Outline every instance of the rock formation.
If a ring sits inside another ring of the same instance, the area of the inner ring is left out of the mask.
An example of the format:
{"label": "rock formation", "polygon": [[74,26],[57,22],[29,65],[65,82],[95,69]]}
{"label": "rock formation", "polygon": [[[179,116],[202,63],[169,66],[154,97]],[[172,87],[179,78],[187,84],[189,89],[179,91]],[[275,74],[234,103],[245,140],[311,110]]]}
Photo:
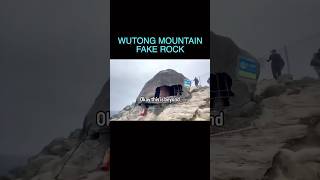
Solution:
{"label": "rock formation", "polygon": [[189,92],[184,86],[184,80],[189,80],[183,74],[179,73],[172,69],[167,69],[159,72],[145,84],[138,96],[136,102],[139,102],[141,97],[151,98],[155,96],[156,89],[159,87],[166,86],[182,85],[182,96],[185,97],[189,97]]}
{"label": "rock formation", "polygon": [[232,85],[231,89],[234,95],[230,100],[230,106],[224,108],[225,116],[226,121],[224,127],[214,128],[212,129],[216,132],[219,132],[227,130],[231,130],[250,125],[260,112],[255,99],[254,98],[254,94],[256,87],[257,81],[253,80],[249,80],[239,77],[239,57],[243,56],[251,59],[255,61],[257,65],[257,76],[259,77],[260,70],[259,63],[251,54],[244,50],[238,47],[230,38],[216,34],[211,31],[211,58],[213,61],[211,69],[213,69],[215,73],[220,73],[224,72],[228,74],[232,79]]}
{"label": "rock formation", "polygon": [[[230,180],[234,179],[253,180],[259,179],[268,180],[286,180],[293,179],[316,180],[320,179],[320,163],[319,159],[320,151],[320,115],[319,111],[320,107],[320,81],[310,80],[290,80],[290,78],[285,78],[280,82],[269,80],[260,81],[256,94],[258,100],[256,104],[261,110],[260,115],[254,119],[249,127],[231,131],[213,134],[211,138],[211,179],[220,180]],[[250,117],[243,117],[242,120],[247,121]]]}

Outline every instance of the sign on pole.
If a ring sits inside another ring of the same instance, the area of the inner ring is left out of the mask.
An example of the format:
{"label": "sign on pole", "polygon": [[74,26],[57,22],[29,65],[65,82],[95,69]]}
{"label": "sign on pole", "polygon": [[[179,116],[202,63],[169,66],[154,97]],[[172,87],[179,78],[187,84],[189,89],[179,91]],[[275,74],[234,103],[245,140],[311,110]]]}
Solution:
{"label": "sign on pole", "polygon": [[246,78],[252,79],[256,80],[257,78],[257,66],[256,62],[248,58],[244,57],[240,57],[239,62],[239,76]]}
{"label": "sign on pole", "polygon": [[191,80],[185,79],[184,82],[184,87],[188,87],[187,88],[191,87]]}

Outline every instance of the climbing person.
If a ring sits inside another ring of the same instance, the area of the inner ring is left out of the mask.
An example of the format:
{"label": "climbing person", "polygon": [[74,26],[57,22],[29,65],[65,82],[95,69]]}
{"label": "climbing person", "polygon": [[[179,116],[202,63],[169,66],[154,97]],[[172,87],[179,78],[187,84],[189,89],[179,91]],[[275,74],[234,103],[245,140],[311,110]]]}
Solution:
{"label": "climbing person", "polygon": [[108,172],[110,169],[110,149],[109,147],[104,156],[104,157],[101,168],[101,170]]}
{"label": "climbing person", "polygon": [[314,69],[315,70],[317,74],[319,79],[320,79],[320,49],[319,47],[318,52],[314,53],[313,57],[310,64]]}
{"label": "climbing person", "polygon": [[199,85],[199,80],[196,76],[194,79],[195,85],[197,88]]}
{"label": "climbing person", "polygon": [[148,111],[149,105],[150,104],[144,103],[141,104],[142,112],[140,112],[140,116],[146,116]]}
{"label": "climbing person", "polygon": [[210,75],[207,81],[207,82],[209,85],[210,87]]}
{"label": "climbing person", "polygon": [[271,61],[271,67],[273,76],[276,81],[281,75],[282,70],[285,64],[284,61],[279,53],[274,49],[271,52],[271,54],[268,60],[266,61],[269,62]]}

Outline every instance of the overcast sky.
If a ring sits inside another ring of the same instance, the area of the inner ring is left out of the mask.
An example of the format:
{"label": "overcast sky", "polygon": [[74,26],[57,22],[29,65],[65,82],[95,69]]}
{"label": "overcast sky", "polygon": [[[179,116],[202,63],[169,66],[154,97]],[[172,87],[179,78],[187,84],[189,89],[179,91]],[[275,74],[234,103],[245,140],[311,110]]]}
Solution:
{"label": "overcast sky", "polygon": [[[0,117],[0,153],[23,154],[37,153],[40,149],[55,137],[64,136],[77,127],[81,127],[84,117],[106,80],[105,62],[108,55],[109,1],[69,0],[58,1],[50,0],[0,0]],[[216,33],[229,36],[241,47],[251,52],[258,57],[263,56],[275,47],[280,47],[287,43],[300,39],[320,31],[320,0],[211,0],[211,27]],[[307,74],[315,75],[313,71],[308,65],[313,52],[320,47],[319,38],[311,41],[303,42],[295,46],[289,46],[289,55],[292,60],[291,70],[300,76]]]}
{"label": "overcast sky", "polygon": [[172,69],[182,74],[189,79],[193,80],[195,76],[200,77],[201,85],[208,85],[206,82],[209,76],[210,70],[210,64],[209,60],[160,60],[162,59],[154,60],[120,60],[112,60],[110,64],[110,96],[111,100],[110,104],[111,108],[110,107],[111,111],[117,111],[122,110],[125,106],[129,105],[135,101],[146,82],[152,78],[156,74],[161,70]]}
{"label": "overcast sky", "polygon": [[54,138],[68,135],[72,130],[81,127],[85,116],[104,83],[107,75],[105,64],[108,53],[108,10],[107,1],[72,0],[60,1],[38,0],[0,0],[0,108],[0,154],[33,154],[38,152]]}

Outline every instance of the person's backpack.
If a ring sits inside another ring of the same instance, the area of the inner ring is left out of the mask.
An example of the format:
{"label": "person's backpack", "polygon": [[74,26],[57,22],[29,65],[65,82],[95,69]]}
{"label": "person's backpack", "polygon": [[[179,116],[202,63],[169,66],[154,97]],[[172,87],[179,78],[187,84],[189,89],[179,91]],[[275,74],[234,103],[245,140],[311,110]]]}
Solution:
{"label": "person's backpack", "polygon": [[[216,73],[212,75],[212,82],[211,82],[212,86],[211,90],[213,90],[214,94],[213,92],[214,97],[218,97],[220,96],[227,97],[234,96],[234,93],[231,91],[232,87],[232,80],[230,76],[226,73],[222,72],[224,73]],[[211,80],[211,78],[209,79]]]}
{"label": "person's backpack", "polygon": [[234,96],[234,93],[231,91],[232,87],[232,79],[228,74],[223,72],[224,73],[215,73],[211,75],[212,77],[210,80],[211,91],[213,91],[213,98],[217,98],[222,100],[223,102],[223,106],[230,106],[229,97]]}

